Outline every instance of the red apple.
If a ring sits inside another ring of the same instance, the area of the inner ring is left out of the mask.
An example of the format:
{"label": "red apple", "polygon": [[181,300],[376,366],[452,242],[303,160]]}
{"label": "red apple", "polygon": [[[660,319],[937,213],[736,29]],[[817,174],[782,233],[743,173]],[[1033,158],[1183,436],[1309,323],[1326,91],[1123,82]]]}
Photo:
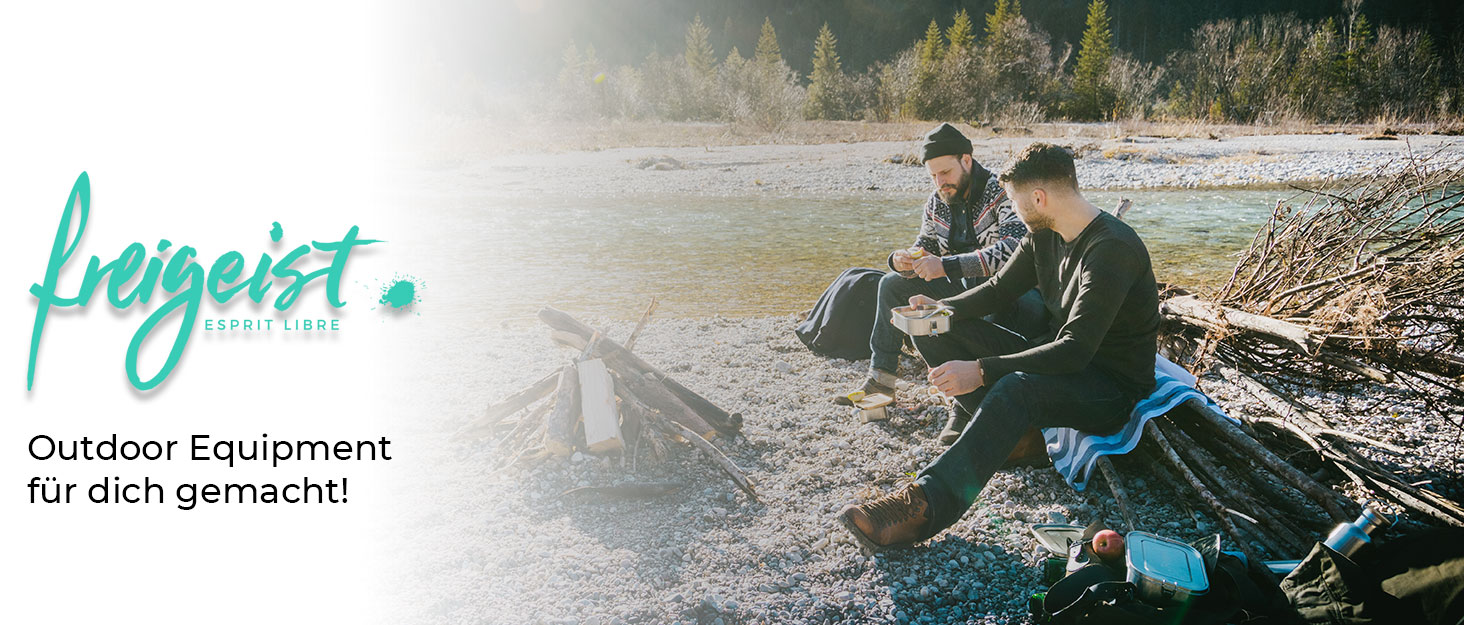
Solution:
{"label": "red apple", "polygon": [[1118,562],[1124,558],[1125,550],[1125,542],[1123,537],[1116,531],[1106,529],[1095,534],[1092,543],[1094,553],[1101,559],[1111,562]]}

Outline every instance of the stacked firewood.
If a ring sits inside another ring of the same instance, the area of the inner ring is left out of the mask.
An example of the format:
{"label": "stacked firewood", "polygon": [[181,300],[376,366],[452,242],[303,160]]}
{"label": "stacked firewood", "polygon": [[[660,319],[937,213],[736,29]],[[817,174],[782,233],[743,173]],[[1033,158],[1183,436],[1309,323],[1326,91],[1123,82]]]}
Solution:
{"label": "stacked firewood", "polygon": [[[1370,458],[1378,453],[1406,455],[1409,450],[1335,428],[1317,408],[1283,390],[1284,383],[1331,388],[1368,382],[1399,385],[1420,391],[1437,418],[1464,433],[1464,341],[1464,171],[1437,156],[1412,162],[1395,173],[1305,192],[1299,208],[1280,202],[1223,287],[1203,298],[1172,291],[1162,304],[1161,352],[1196,372],[1213,371],[1259,401],[1265,414],[1231,413],[1243,421],[1237,424],[1195,402],[1149,424],[1147,447],[1159,459],[1160,477],[1193,494],[1219,517],[1220,524],[1244,549],[1256,544],[1275,555],[1301,556],[1329,523],[1350,520],[1359,507],[1324,482],[1333,476],[1426,522],[1464,526],[1464,506],[1431,489],[1404,481]],[[1110,464],[1101,465],[1125,511],[1124,495]]]}
{"label": "stacked firewood", "polygon": [[580,356],[527,387],[489,406],[484,414],[459,430],[454,437],[467,439],[498,435],[501,449],[511,450],[503,467],[555,456],[567,456],[579,451],[598,454],[621,452],[636,462],[640,445],[647,444],[654,459],[664,459],[668,442],[686,443],[696,448],[723,470],[741,490],[756,499],[754,487],[743,471],[712,442],[718,437],[736,437],[740,432],[743,417],[737,413],[728,413],[630,351],[654,309],[654,300],[623,345],[560,310],[545,307],[537,317],[551,329],[551,339],[579,350]]}

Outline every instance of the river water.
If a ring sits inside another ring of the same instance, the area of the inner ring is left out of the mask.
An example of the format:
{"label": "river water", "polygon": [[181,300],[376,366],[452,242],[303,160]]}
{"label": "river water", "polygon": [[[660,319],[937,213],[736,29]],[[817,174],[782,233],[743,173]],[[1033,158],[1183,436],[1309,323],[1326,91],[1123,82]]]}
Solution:
{"label": "river water", "polygon": [[[845,268],[856,266],[882,267],[886,253],[914,241],[924,194],[891,194],[836,196],[710,198],[667,194],[602,198],[443,198],[441,206],[473,243],[477,310],[492,310],[502,318],[525,318],[546,303],[579,314],[634,319],[652,296],[659,298],[657,316],[760,316],[808,310],[829,282]],[[1214,287],[1228,278],[1236,253],[1247,245],[1279,199],[1294,197],[1290,191],[1165,190],[1088,193],[1089,199],[1109,211],[1125,196],[1135,201],[1126,217],[1149,247],[1158,280],[1193,288]]]}

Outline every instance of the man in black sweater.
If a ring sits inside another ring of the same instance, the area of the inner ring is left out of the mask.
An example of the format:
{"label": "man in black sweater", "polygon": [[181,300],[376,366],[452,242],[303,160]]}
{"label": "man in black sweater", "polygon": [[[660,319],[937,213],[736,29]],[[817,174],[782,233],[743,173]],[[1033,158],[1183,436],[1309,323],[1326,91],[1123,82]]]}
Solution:
{"label": "man in black sweater", "polygon": [[[1132,228],[1087,201],[1078,190],[1072,155],[1061,147],[1038,143],[1025,149],[1000,179],[1030,233],[1007,263],[990,281],[942,301],[955,309],[951,331],[938,337],[916,337],[916,346],[930,367],[929,380],[971,418],[954,445],[918,474],[916,481],[874,501],[844,508],[839,518],[867,549],[909,545],[927,539],[958,521],[1030,427],[1070,427],[1098,433],[1114,432],[1126,422],[1135,403],[1153,391],[1157,328],[1159,324],[1157,289],[1147,249]],[[1045,336],[1025,337],[981,318],[1010,303],[1035,286],[1052,320]],[[929,297],[914,296],[910,305],[937,303]]]}

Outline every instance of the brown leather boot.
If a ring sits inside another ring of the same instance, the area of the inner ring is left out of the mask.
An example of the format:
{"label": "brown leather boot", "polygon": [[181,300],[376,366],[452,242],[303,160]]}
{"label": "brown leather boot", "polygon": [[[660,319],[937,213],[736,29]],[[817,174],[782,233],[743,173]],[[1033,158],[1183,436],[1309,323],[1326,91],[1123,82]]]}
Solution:
{"label": "brown leather boot", "polygon": [[928,521],[928,503],[920,486],[911,483],[891,493],[866,503],[847,506],[839,514],[839,519],[865,549],[872,553],[888,548],[909,546],[923,538],[922,533]]}
{"label": "brown leather boot", "polygon": [[1051,461],[1047,454],[1045,439],[1038,428],[1030,428],[1006,459],[1001,468],[1006,469],[1017,467],[1037,467],[1049,465]]}

